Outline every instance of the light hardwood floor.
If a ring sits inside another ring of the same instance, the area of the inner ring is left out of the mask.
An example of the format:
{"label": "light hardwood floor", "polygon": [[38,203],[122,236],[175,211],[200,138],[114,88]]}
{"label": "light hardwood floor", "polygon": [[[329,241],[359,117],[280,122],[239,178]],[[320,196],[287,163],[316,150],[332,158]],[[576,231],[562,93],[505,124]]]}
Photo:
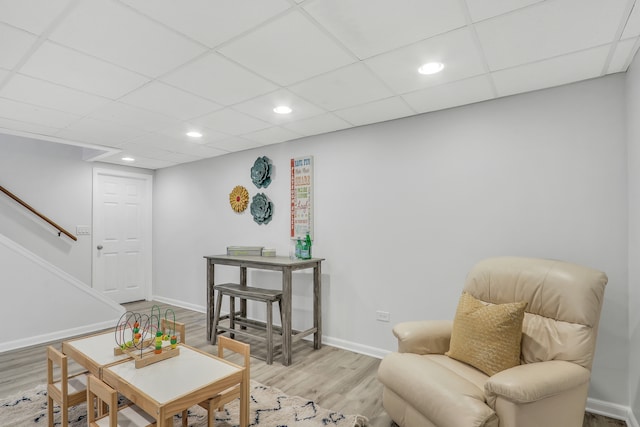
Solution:
{"label": "light hardwood floor", "polygon": [[[268,365],[262,360],[256,357],[251,357],[251,378],[263,384],[278,388],[290,395],[298,395],[315,401],[321,406],[348,414],[358,413],[369,417],[371,427],[390,427],[391,421],[381,404],[382,385],[377,381],[376,374],[380,360],[367,356],[325,345],[318,351],[313,351],[313,343],[306,341],[297,341],[293,347],[293,360],[291,365],[286,367],[281,364],[280,354],[277,354],[272,365]],[[0,398],[6,397],[46,382],[46,344],[9,352],[0,353]],[[206,316],[202,313],[163,304],[159,304],[162,308],[162,314],[168,306],[175,311],[176,320],[186,323],[186,342],[193,346],[215,354],[218,350],[206,341]],[[583,427],[626,426],[624,422],[586,413]],[[149,314],[154,303],[142,301],[124,305],[128,310]],[[261,344],[252,342],[252,354],[265,359]],[[76,372],[82,368],[72,363],[69,371]],[[50,343],[60,349],[60,342]]]}

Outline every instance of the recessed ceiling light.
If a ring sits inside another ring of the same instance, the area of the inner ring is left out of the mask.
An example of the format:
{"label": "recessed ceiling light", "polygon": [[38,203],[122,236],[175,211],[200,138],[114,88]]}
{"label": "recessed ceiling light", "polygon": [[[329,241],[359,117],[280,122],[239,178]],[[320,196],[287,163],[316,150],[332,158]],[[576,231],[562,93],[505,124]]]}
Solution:
{"label": "recessed ceiling light", "polygon": [[443,64],[439,62],[429,62],[431,63],[426,63],[421,66],[417,69],[420,74],[428,75],[433,74],[440,72],[444,68],[444,64]]}
{"label": "recessed ceiling light", "polygon": [[284,105],[282,105],[274,108],[273,111],[278,114],[290,114],[292,111],[293,110],[289,107]]}
{"label": "recessed ceiling light", "polygon": [[122,157],[122,160],[128,162],[134,162],[135,160],[134,158],[130,157]]}
{"label": "recessed ceiling light", "polygon": [[191,132],[187,132],[186,135],[193,138],[201,138],[203,136],[202,133],[195,131],[189,131]]}

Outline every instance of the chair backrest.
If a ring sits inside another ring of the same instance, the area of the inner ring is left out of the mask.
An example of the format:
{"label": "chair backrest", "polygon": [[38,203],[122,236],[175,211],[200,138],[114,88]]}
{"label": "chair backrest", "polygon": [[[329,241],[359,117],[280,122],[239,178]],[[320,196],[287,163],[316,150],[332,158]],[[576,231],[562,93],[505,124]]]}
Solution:
{"label": "chair backrest", "polygon": [[[68,363],[67,356],[56,349],[52,346],[47,346],[47,381],[48,385],[52,385],[58,383],[63,396],[65,399],[68,394]],[[55,371],[57,366],[59,371],[57,377]]]}
{"label": "chair backrest", "polygon": [[170,330],[175,331],[175,333],[179,335],[178,342],[183,343],[181,344],[186,344],[186,332],[185,323],[169,320],[164,317],[161,321],[161,325],[162,331],[166,334]]}
{"label": "chair backrest", "polygon": [[494,304],[523,301],[528,302],[523,324],[521,363],[528,363],[552,360],[564,360],[578,364],[588,369],[592,366],[598,327],[605,289],[608,279],[605,273],[584,266],[556,260],[517,257],[498,257],[484,260],[475,265],[468,275],[463,290],[485,303]]}
{"label": "chair backrest", "polygon": [[[250,380],[250,345],[245,343],[240,342],[220,334],[218,337],[218,357],[224,359],[224,351],[227,349],[243,356],[243,361],[246,372],[246,378]],[[218,405],[222,405],[231,401],[239,397],[240,395],[240,386],[237,385],[220,393],[220,399],[217,403]]]}
{"label": "chair backrest", "polygon": [[96,416],[94,408],[94,404],[96,397],[98,400],[98,405],[100,401],[108,405],[109,427],[116,427],[118,420],[117,416],[118,406],[117,392],[102,381],[92,375],[89,374],[87,384],[87,411],[88,423],[90,427],[95,426],[96,420]]}

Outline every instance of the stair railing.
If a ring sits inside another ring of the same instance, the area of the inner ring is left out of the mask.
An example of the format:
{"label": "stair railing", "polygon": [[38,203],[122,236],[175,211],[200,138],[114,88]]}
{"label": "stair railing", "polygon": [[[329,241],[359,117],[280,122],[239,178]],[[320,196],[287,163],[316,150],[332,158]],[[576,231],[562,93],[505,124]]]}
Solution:
{"label": "stair railing", "polygon": [[62,233],[74,241],[77,241],[77,237],[72,234],[36,210],[28,204],[12,193],[0,185],[0,191],[4,193],[12,199],[37,216],[55,228],[58,232],[58,236],[61,236]]}

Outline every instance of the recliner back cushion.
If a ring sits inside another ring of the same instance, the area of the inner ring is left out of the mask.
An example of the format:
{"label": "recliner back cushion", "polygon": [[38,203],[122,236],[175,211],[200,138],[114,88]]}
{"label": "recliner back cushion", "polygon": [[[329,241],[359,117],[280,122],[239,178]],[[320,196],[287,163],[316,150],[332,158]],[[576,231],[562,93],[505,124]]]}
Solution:
{"label": "recliner back cushion", "polygon": [[550,360],[564,360],[577,363],[590,370],[593,360],[593,351],[607,277],[603,272],[566,262],[518,257],[498,257],[479,262],[468,274],[464,290],[479,300],[492,304],[500,304],[524,301],[528,303],[523,323],[522,350],[521,358],[522,364]]}

